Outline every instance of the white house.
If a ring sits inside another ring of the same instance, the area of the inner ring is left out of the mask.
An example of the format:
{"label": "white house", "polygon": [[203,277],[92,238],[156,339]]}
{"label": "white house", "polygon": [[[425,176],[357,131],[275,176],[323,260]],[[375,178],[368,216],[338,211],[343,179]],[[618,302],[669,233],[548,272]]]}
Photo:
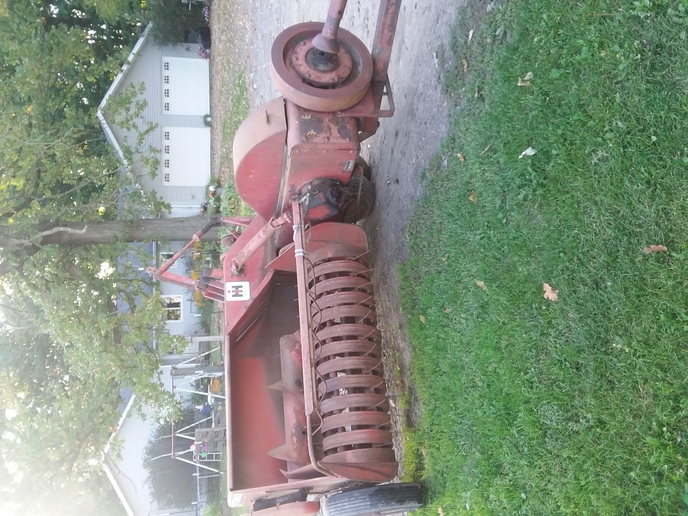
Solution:
{"label": "white house", "polygon": [[[158,153],[160,165],[157,175],[153,178],[142,176],[139,181],[144,190],[154,190],[173,207],[171,216],[190,216],[198,213],[205,196],[205,187],[210,177],[209,76],[209,61],[197,55],[198,44],[188,43],[157,45],[149,36],[152,28],[149,24],[136,44],[122,70],[111,85],[98,109],[98,116],[106,136],[123,161],[127,161],[122,149],[138,138],[137,129],[142,132],[151,122],[156,128],[147,135],[141,146],[147,153],[149,148]],[[143,84],[145,88],[143,95],[146,105],[136,129],[124,130],[118,127],[113,120],[108,120],[106,107],[111,99],[132,85],[137,86]],[[134,156],[134,162],[126,164],[136,170],[140,165],[140,156]]]}
{"label": "white house", "polygon": [[[146,191],[154,191],[171,206],[171,213],[160,216],[185,217],[199,214],[210,175],[210,142],[209,61],[197,55],[198,45],[190,43],[159,45],[151,39],[149,24],[134,47],[121,71],[114,80],[98,108],[98,117],[106,137],[124,164],[123,173],[132,172],[141,188]],[[132,395],[123,411],[118,427],[103,453],[103,466],[127,513],[131,516],[165,514],[198,514],[199,505],[188,509],[158,507],[150,498],[145,482],[146,473],[142,464],[143,452],[157,425],[153,417],[142,417],[136,407],[136,396]],[[198,353],[198,337],[202,332],[198,322],[198,312],[193,293],[178,286],[162,283],[160,287],[167,309],[167,326],[171,334],[186,336],[190,344],[183,356],[165,356],[161,370],[164,386],[179,397],[185,397],[173,387],[174,380],[170,367]],[[146,104],[138,120],[127,120],[128,127],[120,127],[115,119],[109,119],[108,106],[133,84],[140,92]],[[159,265],[178,250],[191,235],[180,235],[185,241],[141,244],[143,253],[132,253],[121,258],[135,264],[143,272],[147,266]],[[144,158],[152,153],[160,162],[154,178],[142,173]],[[136,145],[143,153],[130,155],[125,151],[148,126],[154,129],[145,132],[145,139]],[[183,263],[177,263],[170,271],[184,276]],[[150,263],[138,263],[140,254],[150,257]],[[114,453],[113,444],[117,442],[120,453]],[[143,406],[144,415],[151,412]]]}
{"label": "white house", "polygon": [[[210,140],[209,61],[198,56],[198,45],[191,43],[159,45],[150,38],[151,28],[149,24],[132,50],[125,65],[108,90],[98,109],[98,117],[107,138],[125,165],[124,169],[133,171],[139,185],[146,191],[154,191],[171,206],[171,213],[161,216],[184,217],[200,214],[201,205],[205,200],[205,190],[210,177]],[[193,293],[175,285],[161,284],[163,298],[168,306],[168,328],[172,334],[191,336],[200,333]],[[141,95],[146,104],[138,121],[127,120],[133,126],[124,128],[118,126],[115,120],[110,121],[107,106],[131,85],[143,88]],[[181,242],[171,242],[153,248],[156,255],[151,258],[161,264],[168,255],[181,247]],[[151,153],[159,159],[159,168],[154,178],[142,173],[144,157]],[[132,143],[143,152],[127,159],[124,149],[133,147]],[[145,140],[137,142],[139,135],[152,124],[153,129],[145,133]]]}

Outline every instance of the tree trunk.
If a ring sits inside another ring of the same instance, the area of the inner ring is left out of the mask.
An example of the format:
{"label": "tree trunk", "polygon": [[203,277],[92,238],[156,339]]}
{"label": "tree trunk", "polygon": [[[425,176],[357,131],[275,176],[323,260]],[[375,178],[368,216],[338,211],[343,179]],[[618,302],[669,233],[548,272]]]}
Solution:
{"label": "tree trunk", "polygon": [[[28,235],[24,238],[15,235],[9,236],[4,229],[0,226],[0,247],[7,249],[16,249],[34,245],[41,247],[46,245],[79,246],[109,244],[116,242],[138,242],[159,240],[164,241],[188,241],[209,222],[218,222],[216,217],[194,217],[104,221],[59,223],[37,226],[35,236]],[[202,239],[209,240],[217,238],[217,229],[206,232]]]}
{"label": "tree trunk", "polygon": [[[111,244],[117,242],[171,241],[188,241],[205,226],[218,226],[222,218],[216,216],[210,217],[195,216],[195,217],[83,222],[74,222],[37,225],[31,234],[17,234],[0,225],[0,249],[14,253],[25,258],[33,256],[44,246],[50,245],[67,246],[81,246]],[[6,259],[0,263],[0,278],[12,270],[12,266]],[[213,227],[202,236],[202,240],[218,239],[217,227]]]}

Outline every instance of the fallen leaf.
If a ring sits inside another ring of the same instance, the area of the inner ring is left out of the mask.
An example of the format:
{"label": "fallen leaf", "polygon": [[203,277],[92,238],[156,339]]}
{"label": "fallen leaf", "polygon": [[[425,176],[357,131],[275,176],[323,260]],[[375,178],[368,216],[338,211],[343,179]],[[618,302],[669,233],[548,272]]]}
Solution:
{"label": "fallen leaf", "polygon": [[537,151],[531,147],[529,147],[523,151],[519,156],[519,159],[524,157],[525,156],[533,156]]}
{"label": "fallen leaf", "polygon": [[451,312],[453,310],[450,308],[445,308],[444,307],[443,312],[447,314]]}
{"label": "fallen leaf", "polygon": [[445,514],[442,507],[440,507],[442,506],[438,507],[438,515],[441,516],[445,516]]}
{"label": "fallen leaf", "polygon": [[462,62],[463,68],[463,74],[466,75],[467,75],[469,65],[467,59],[463,58],[461,62]]}
{"label": "fallen leaf", "polygon": [[476,87],[474,93],[474,98],[478,98],[480,94],[479,89],[480,88]]}
{"label": "fallen leaf", "polygon": [[605,50],[601,50],[600,53],[601,57],[605,57],[607,56],[607,52]]}
{"label": "fallen leaf", "polygon": [[469,196],[469,200],[474,203],[478,202],[477,201],[477,194],[476,192],[472,192]]}
{"label": "fallen leaf", "polygon": [[446,262],[448,258],[448,255],[444,255],[441,259],[441,260]]}
{"label": "fallen leaf", "polygon": [[478,280],[475,280],[476,285],[478,286],[485,291],[489,290],[488,289],[487,285],[482,281]]}
{"label": "fallen leaf", "polygon": [[545,283],[543,283],[543,296],[544,298],[553,302],[557,302],[558,300],[558,290],[552,288],[549,284]]}
{"label": "fallen leaf", "polygon": [[488,144],[486,148],[481,152],[481,156],[482,155],[486,154],[489,149],[490,149],[491,145],[492,144]]}
{"label": "fallen leaf", "polygon": [[464,162],[465,160],[465,159],[462,153],[457,153],[457,158],[458,158],[460,162]]}
{"label": "fallen leaf", "polygon": [[474,30],[472,29],[471,29],[468,34],[468,42],[470,43],[472,39],[474,34]]}
{"label": "fallen leaf", "polygon": [[425,317],[422,315],[421,314],[419,318],[421,323],[425,324],[426,322]]}
{"label": "fallen leaf", "polygon": [[530,80],[534,79],[533,78],[533,74],[532,72],[528,72],[523,79],[520,77],[518,77],[518,81],[517,85],[520,87],[527,86],[525,87],[531,86]]}
{"label": "fallen leaf", "polygon": [[642,249],[642,252],[646,254],[650,254],[660,252],[665,252],[668,250],[666,246],[662,245],[650,245]]}

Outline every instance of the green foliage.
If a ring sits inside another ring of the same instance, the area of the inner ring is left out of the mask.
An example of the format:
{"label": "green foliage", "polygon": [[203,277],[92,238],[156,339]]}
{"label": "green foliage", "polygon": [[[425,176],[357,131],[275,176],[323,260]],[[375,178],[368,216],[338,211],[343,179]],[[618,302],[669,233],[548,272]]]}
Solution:
{"label": "green foliage", "polygon": [[[688,410],[684,368],[688,263],[686,173],[688,157],[684,136],[688,130],[686,22],[680,15],[683,2],[644,2],[645,7],[612,1],[572,2],[512,1],[489,13],[481,26],[458,26],[454,47],[455,73],[447,87],[463,99],[441,155],[427,172],[426,194],[409,228],[410,258],[402,269],[405,286],[403,296],[415,352],[415,376],[422,399],[423,421],[413,438],[425,450],[422,474],[432,501],[425,514],[466,514],[682,514],[688,461]],[[543,282],[560,291],[557,303],[543,299]],[[641,249],[650,244],[665,244],[667,253],[644,254]],[[530,85],[517,85],[531,71]],[[461,58],[471,63],[465,78]],[[518,158],[529,146],[537,153]],[[470,44],[465,34],[475,28]]]}
{"label": "green foliage", "polygon": [[190,10],[188,5],[176,0],[146,0],[146,15],[148,20],[153,23],[153,29],[151,35],[155,41],[162,43],[175,43],[186,42],[188,33],[201,27],[207,25],[200,5],[193,5]]}
{"label": "green foliage", "polygon": [[211,503],[207,504],[203,512],[203,516],[223,516],[223,502],[218,500]]}
{"label": "green foliage", "polygon": [[[133,387],[140,399],[159,409],[161,417],[175,417],[178,409],[170,394],[164,392],[156,379],[160,354],[181,345],[165,331],[160,297],[142,277],[134,262],[119,260],[126,248],[117,242],[97,247],[71,248],[40,245],[42,232],[61,222],[114,218],[118,212],[130,219],[165,208],[156,196],[141,192],[136,177],[122,172],[120,161],[106,141],[97,119],[95,110],[141,32],[143,7],[137,2],[61,0],[49,3],[9,1],[0,6],[0,27],[7,36],[0,45],[0,219],[0,291],[2,358],[0,365],[0,399],[14,416],[0,420],[0,431],[20,438],[0,440],[0,456],[13,469],[2,468],[3,502],[0,512],[45,513],[48,507],[52,514],[99,513],[96,493],[103,489],[99,456],[118,419],[119,390]],[[139,90],[131,90],[112,102],[113,117],[137,116],[143,108]],[[129,143],[132,148],[141,147],[141,140]],[[145,264],[149,258],[142,255],[139,262]]]}

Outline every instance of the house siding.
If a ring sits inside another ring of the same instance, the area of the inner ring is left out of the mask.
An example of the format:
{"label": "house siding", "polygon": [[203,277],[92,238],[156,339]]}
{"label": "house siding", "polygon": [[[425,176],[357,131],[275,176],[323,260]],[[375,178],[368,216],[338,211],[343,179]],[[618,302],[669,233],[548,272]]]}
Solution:
{"label": "house siding", "polygon": [[[147,191],[155,191],[165,200],[173,205],[200,206],[205,198],[205,186],[171,186],[163,184],[162,158],[163,140],[162,131],[164,127],[191,127],[211,131],[204,123],[203,116],[175,115],[163,114],[162,78],[163,74],[162,63],[164,57],[178,57],[200,59],[196,54],[197,46],[192,44],[158,45],[146,38],[129,68],[112,95],[117,95],[131,85],[145,84],[144,97],[147,103],[138,126],[141,131],[150,123],[156,124],[156,129],[148,134],[143,143],[142,150],[158,157],[162,163],[155,178],[142,174],[138,179],[139,184]],[[111,123],[112,134],[122,147],[127,146],[127,142],[136,142],[136,131],[125,131]],[[143,169],[140,157],[135,156],[131,167],[136,171]],[[211,153],[209,148],[189,149],[188,152]],[[209,161],[207,156],[199,156],[199,161]],[[210,169],[199,172],[207,175],[209,180]],[[209,92],[200,92],[201,95]]]}
{"label": "house siding", "polygon": [[[162,281],[159,285],[160,289],[162,295],[178,295],[182,296],[182,303],[181,307],[182,313],[181,320],[177,321],[168,321],[166,325],[170,334],[188,336],[204,335],[205,331],[201,327],[199,323],[200,319],[200,307],[196,305],[194,297],[194,292],[183,287]],[[174,253],[181,249],[186,242],[169,242],[159,244],[159,253],[169,252]],[[179,259],[169,270],[171,273],[187,276],[183,259]],[[159,257],[159,263],[161,264],[165,261]]]}

